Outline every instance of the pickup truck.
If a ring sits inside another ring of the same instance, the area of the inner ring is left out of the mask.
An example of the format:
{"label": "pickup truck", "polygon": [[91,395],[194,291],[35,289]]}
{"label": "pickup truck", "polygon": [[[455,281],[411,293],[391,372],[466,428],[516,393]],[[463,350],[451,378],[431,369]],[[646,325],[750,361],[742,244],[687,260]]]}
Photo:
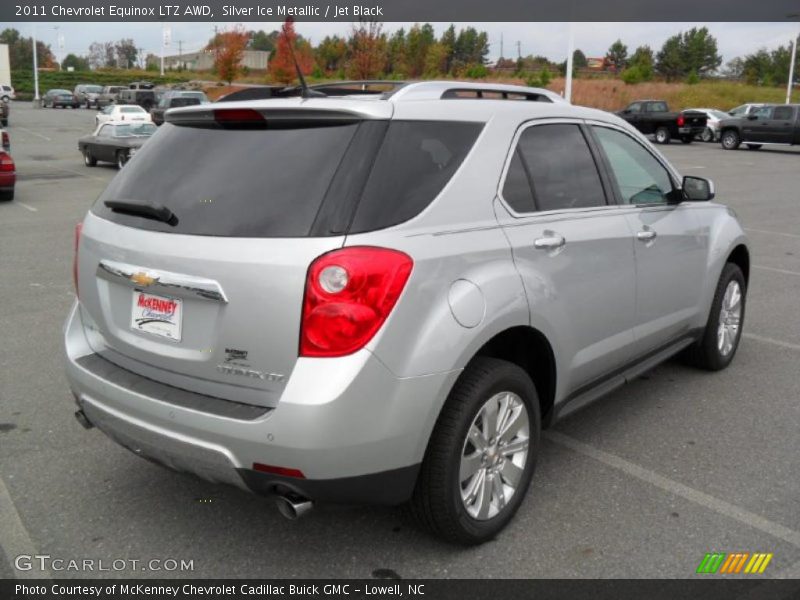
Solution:
{"label": "pickup truck", "polygon": [[686,144],[691,143],[695,137],[703,133],[707,123],[707,117],[704,113],[697,111],[670,112],[667,103],[661,100],[640,100],[632,103],[616,114],[644,134],[653,134],[656,142],[660,144],[668,144],[672,138],[677,138]]}
{"label": "pickup truck", "polygon": [[100,94],[96,97],[96,106],[98,110],[101,109],[110,104],[114,104],[117,100],[120,91],[126,88],[122,86],[105,86]]}
{"label": "pickup truck", "polygon": [[787,145],[800,145],[800,104],[785,104],[783,105],[766,105],[757,108],[745,116],[723,120],[720,125],[720,143],[724,149],[733,150],[738,148],[743,142],[750,150],[757,150],[766,144]]}
{"label": "pickup truck", "polygon": [[119,91],[117,99],[117,104],[134,104],[140,106],[149,112],[157,103],[158,97],[155,89],[155,85],[149,82],[134,82],[129,85],[127,89],[123,89]]}

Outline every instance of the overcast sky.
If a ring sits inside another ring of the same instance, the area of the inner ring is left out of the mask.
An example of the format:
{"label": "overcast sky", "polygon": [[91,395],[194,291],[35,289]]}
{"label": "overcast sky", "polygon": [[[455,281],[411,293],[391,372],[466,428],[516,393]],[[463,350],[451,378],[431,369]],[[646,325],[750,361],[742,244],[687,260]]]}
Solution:
{"label": "overcast sky", "polygon": [[[725,62],[763,47],[770,48],[785,44],[800,32],[800,23],[577,23],[573,24],[576,48],[580,48],[588,56],[603,56],[608,47],[619,37],[627,45],[631,54],[637,45],[648,44],[657,51],[668,36],[695,26],[707,26],[718,41],[719,50]],[[36,24],[38,37],[56,51],[58,35],[64,37],[64,50],[57,53],[61,59],[68,53],[84,55],[93,41],[113,41],[131,36],[138,47],[143,48],[145,53],[160,54],[161,28],[159,23],[62,23],[40,23]],[[471,25],[490,34],[490,60],[498,58],[501,51],[501,34],[503,39],[503,56],[516,58],[518,40],[522,55],[543,55],[556,61],[565,59],[568,24],[558,23],[456,23],[456,29]],[[231,27],[233,23],[184,23],[171,23],[172,43],[165,54],[177,54],[179,40],[185,53],[201,49],[212,35],[215,26],[220,28]],[[327,35],[349,33],[351,25],[342,23],[297,22],[296,28],[300,34],[311,39],[315,44]],[[280,28],[281,22],[265,23],[244,23],[245,28],[271,30]],[[15,27],[30,36],[32,25],[27,23],[0,23],[0,28]],[[402,27],[408,28],[412,23],[383,23],[384,31],[390,32]],[[438,36],[450,23],[433,23]]]}

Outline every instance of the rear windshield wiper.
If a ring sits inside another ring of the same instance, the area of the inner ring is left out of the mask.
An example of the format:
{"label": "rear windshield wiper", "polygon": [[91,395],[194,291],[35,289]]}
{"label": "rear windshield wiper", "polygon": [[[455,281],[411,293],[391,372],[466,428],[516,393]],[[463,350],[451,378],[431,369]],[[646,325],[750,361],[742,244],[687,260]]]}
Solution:
{"label": "rear windshield wiper", "polygon": [[168,207],[157,204],[145,204],[127,201],[107,200],[103,204],[114,212],[147,218],[163,222],[173,226],[178,225],[178,218]]}

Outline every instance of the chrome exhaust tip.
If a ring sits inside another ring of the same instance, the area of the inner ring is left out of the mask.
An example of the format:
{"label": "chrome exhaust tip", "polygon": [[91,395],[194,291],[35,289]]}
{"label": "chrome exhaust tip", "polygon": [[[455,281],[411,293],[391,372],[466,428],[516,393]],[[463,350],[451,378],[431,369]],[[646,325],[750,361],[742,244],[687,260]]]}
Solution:
{"label": "chrome exhaust tip", "polygon": [[313,508],[313,502],[306,499],[293,499],[286,496],[277,496],[275,500],[278,510],[282,516],[289,520],[296,520],[308,512]]}

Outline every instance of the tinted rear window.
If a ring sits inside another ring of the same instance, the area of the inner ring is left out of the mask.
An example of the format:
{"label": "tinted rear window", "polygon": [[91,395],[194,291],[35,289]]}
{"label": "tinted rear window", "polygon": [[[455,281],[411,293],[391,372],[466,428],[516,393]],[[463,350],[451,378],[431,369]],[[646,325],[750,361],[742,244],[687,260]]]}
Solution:
{"label": "tinted rear window", "polygon": [[380,229],[401,223],[417,215],[436,198],[461,164],[474,143],[483,126],[479,123],[415,121],[392,121],[377,157],[360,202],[350,231],[356,233]]}
{"label": "tinted rear window", "polygon": [[[354,123],[292,129],[213,129],[179,126],[166,123],[142,148],[133,159],[114,179],[91,210],[99,216],[124,225],[152,230],[186,234],[240,237],[303,237],[308,235],[332,178],[358,126]],[[102,203],[106,200],[162,204],[169,208],[179,220],[176,226],[145,218],[113,212]]]}

